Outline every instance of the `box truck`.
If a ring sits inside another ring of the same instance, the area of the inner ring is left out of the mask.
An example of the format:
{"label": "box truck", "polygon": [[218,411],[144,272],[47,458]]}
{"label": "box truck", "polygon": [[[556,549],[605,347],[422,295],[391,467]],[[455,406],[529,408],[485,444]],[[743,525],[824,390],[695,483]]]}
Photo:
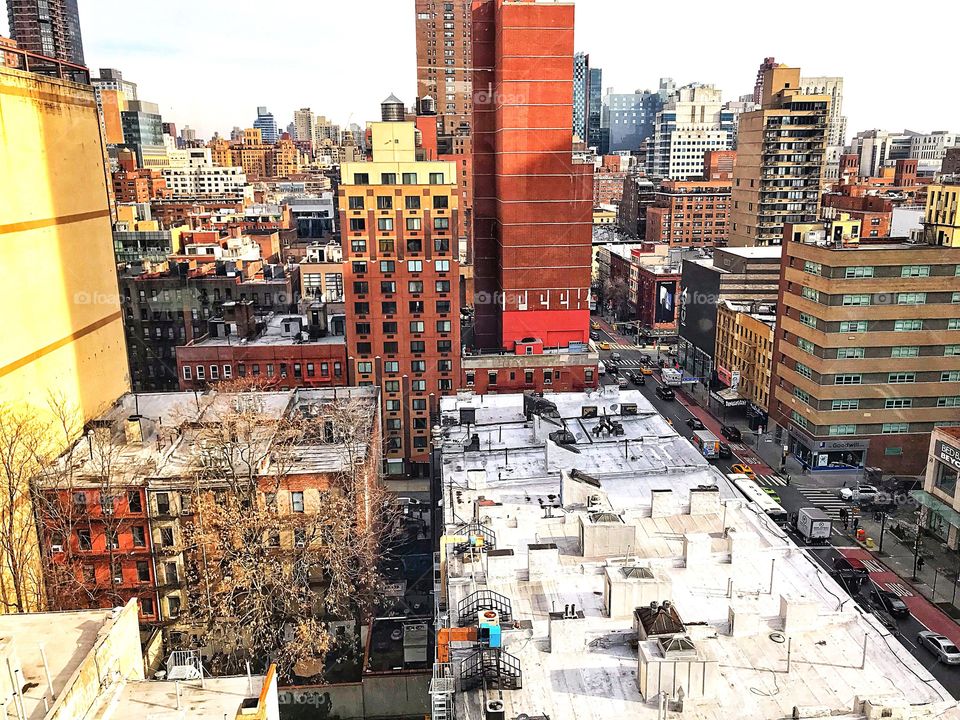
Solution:
{"label": "box truck", "polygon": [[682,379],[683,375],[682,371],[672,368],[663,368],[661,372],[661,376],[664,382],[664,384],[670,387],[680,387],[682,383]]}
{"label": "box truck", "polygon": [[828,544],[832,531],[832,521],[822,509],[809,507],[798,510],[796,528],[807,544]]}

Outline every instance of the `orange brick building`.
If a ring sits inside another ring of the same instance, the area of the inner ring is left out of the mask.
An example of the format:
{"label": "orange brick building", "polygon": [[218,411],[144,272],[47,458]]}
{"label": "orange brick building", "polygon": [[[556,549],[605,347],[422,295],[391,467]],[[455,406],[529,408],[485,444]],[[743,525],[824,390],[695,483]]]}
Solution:
{"label": "orange brick building", "polygon": [[708,245],[725,245],[728,237],[732,184],[730,179],[715,180],[664,180],[656,192],[654,206],[647,208],[646,240],[652,242],[662,242],[678,247],[694,247]]}

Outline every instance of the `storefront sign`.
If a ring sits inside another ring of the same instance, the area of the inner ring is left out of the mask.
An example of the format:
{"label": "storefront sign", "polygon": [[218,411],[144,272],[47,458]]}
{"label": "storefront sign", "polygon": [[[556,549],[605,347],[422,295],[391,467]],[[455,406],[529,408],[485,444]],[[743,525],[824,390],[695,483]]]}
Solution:
{"label": "storefront sign", "polygon": [[738,389],[740,383],[741,377],[740,371],[732,371],[730,375],[730,383],[729,387],[732,389]]}
{"label": "storefront sign", "polygon": [[836,440],[834,441],[822,441],[817,443],[817,449],[825,451],[856,450],[866,450],[869,446],[869,440]]}
{"label": "storefront sign", "polygon": [[955,469],[960,470],[960,448],[948,444],[943,441],[939,440],[935,444],[934,456],[939,461],[950,466]]}
{"label": "storefront sign", "polygon": [[717,364],[716,368],[716,372],[718,380],[726,385],[726,386],[731,387],[731,372],[725,368]]}
{"label": "storefront sign", "polygon": [[715,392],[711,392],[710,395],[716,401],[726,407],[739,407],[747,405],[747,400],[742,398],[730,399],[725,398]]}

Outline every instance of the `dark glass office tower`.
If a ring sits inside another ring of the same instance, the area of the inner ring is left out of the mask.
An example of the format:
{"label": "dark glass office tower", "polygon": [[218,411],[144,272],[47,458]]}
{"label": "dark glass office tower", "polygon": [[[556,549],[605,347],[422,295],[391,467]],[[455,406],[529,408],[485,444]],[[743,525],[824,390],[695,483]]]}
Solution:
{"label": "dark glass office tower", "polygon": [[21,49],[56,59],[81,65],[85,65],[83,52],[77,0],[7,0],[7,9],[11,36]]}

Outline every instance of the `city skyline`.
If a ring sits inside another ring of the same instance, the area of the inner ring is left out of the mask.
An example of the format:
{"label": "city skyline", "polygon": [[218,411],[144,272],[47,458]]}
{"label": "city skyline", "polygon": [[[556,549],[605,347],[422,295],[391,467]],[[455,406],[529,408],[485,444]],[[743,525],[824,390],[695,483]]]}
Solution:
{"label": "city skyline", "polygon": [[[357,55],[351,49],[349,26],[359,21],[352,6],[335,4],[297,8],[297,24],[314,32],[313,43],[291,44],[285,24],[242,23],[243,16],[258,17],[263,6],[239,2],[228,36],[213,56],[208,28],[222,26],[223,14],[215,8],[173,0],[164,14],[144,14],[141,21],[152,30],[149,38],[115,32],[117,16],[136,23],[138,9],[114,0],[80,1],[79,9],[87,62],[91,68],[114,67],[139,84],[144,98],[159,103],[164,120],[196,128],[200,136],[227,135],[233,126],[252,127],[258,104],[269,108],[283,131],[298,108],[308,107],[344,126],[378,119],[380,101],[392,92],[412,106],[416,85],[414,0],[369,0],[367,14],[378,21],[363,24],[366,45],[382,52]],[[766,56],[803,69],[806,75],[837,75],[845,77],[844,110],[849,119],[847,141],[855,132],[874,128],[921,131],[954,130],[950,104],[933,101],[940,87],[935,75],[913,73],[905,66],[892,65],[876,73],[874,60],[858,61],[847,43],[811,43],[812,32],[822,33],[823,18],[834,16],[836,28],[860,27],[860,37],[882,37],[887,19],[817,0],[807,14],[791,20],[791,33],[776,33],[776,40],[765,43],[753,40],[763,31],[761,22],[743,22],[742,17],[763,16],[759,2],[744,2],[733,16],[719,16],[709,23],[681,28],[686,40],[678,44],[671,6],[638,7],[627,0],[580,0],[577,4],[576,50],[590,53],[592,66],[604,69],[604,87],[623,92],[656,87],[659,77],[673,77],[679,86],[694,81],[717,86],[728,101],[751,91],[758,63]],[[928,63],[946,62],[949,51],[948,23],[924,29],[924,46]],[[619,28],[634,27],[645,37],[640,50],[631,33],[610,36],[611,21]],[[879,104],[874,98],[890,94],[890,87],[899,87],[900,103]],[[697,1],[689,16],[712,17],[705,3]],[[239,78],[245,92],[233,93],[223,78]],[[9,35],[5,13],[0,19],[0,34]],[[335,58],[356,69],[344,73]],[[722,67],[717,67],[714,49],[723,55]],[[665,28],[660,34],[647,28]]]}

